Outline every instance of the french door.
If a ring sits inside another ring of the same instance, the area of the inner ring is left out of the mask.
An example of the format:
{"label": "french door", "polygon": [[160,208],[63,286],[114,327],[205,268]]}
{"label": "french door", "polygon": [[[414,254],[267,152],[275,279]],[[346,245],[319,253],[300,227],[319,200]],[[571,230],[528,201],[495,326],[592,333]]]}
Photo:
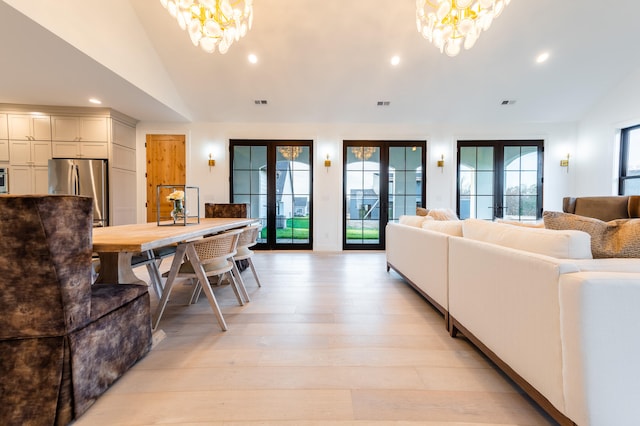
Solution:
{"label": "french door", "polygon": [[492,220],[498,218],[525,222],[538,220],[542,217],[543,167],[543,141],[458,141],[457,212],[460,219],[473,218]]}
{"label": "french door", "polygon": [[344,169],[343,226],[343,249],[370,249],[381,250],[385,248],[385,226],[388,221],[397,221],[401,215],[416,215],[416,207],[424,207],[426,198],[425,181],[426,141],[344,141],[343,148]]}
{"label": "french door", "polygon": [[231,178],[231,202],[249,204],[250,217],[259,218],[264,226],[258,240],[257,249],[312,249],[313,222],[312,205],[312,141],[241,140],[230,140]]}

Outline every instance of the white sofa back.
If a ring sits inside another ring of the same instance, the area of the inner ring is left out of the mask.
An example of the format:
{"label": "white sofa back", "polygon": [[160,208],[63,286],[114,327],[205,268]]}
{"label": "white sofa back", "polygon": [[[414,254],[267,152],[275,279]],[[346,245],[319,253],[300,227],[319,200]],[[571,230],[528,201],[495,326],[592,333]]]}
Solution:
{"label": "white sofa back", "polygon": [[568,230],[562,231],[518,226],[502,223],[490,222],[477,219],[466,219],[463,224],[463,237],[481,241],[561,259],[592,259],[590,235],[582,231]]}

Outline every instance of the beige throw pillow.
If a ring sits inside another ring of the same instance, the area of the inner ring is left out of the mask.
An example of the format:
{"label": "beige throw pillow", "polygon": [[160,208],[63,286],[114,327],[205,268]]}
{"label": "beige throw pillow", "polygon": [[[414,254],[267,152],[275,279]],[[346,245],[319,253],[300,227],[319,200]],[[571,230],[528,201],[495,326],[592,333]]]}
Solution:
{"label": "beige throw pillow", "polygon": [[427,215],[428,217],[432,217],[435,220],[459,220],[459,219],[453,210],[445,208],[441,208],[437,209],[430,209]]}
{"label": "beige throw pillow", "polygon": [[578,230],[589,233],[591,237],[591,250],[594,258],[640,258],[640,219],[619,219],[606,222],[593,218],[560,212],[544,212],[543,216],[545,225],[547,229]]}

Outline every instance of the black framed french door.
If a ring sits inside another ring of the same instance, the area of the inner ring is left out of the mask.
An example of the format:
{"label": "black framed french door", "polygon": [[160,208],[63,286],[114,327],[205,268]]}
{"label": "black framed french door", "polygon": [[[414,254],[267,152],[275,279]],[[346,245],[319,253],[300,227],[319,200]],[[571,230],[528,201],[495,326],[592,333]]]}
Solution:
{"label": "black framed french door", "polygon": [[313,161],[313,152],[312,141],[288,140],[230,140],[230,154],[231,170],[230,185],[231,203],[248,203],[251,217],[260,219],[263,227],[256,247],[260,249],[312,249],[313,221],[313,195],[312,191]]}
{"label": "black framed french door", "polygon": [[343,142],[343,249],[360,250],[364,249],[381,250],[385,248],[385,226],[388,221],[397,221],[401,215],[416,215],[416,207],[424,207],[426,198],[425,172],[426,156],[426,141],[358,141],[348,140]]}
{"label": "black framed french door", "polygon": [[543,140],[515,141],[508,141],[458,141],[457,196],[457,214],[461,219],[472,218],[491,220],[498,218],[523,222],[539,220],[542,215],[543,189]]}

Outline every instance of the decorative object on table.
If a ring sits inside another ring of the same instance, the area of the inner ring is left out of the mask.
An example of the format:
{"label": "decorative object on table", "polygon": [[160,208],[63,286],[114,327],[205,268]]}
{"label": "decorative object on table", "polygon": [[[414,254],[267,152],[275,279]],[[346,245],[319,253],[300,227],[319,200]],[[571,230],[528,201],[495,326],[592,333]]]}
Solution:
{"label": "decorative object on table", "polygon": [[[158,226],[184,225],[199,223],[200,217],[199,187],[182,185],[157,185],[157,222]],[[195,215],[189,213],[196,212]]]}

